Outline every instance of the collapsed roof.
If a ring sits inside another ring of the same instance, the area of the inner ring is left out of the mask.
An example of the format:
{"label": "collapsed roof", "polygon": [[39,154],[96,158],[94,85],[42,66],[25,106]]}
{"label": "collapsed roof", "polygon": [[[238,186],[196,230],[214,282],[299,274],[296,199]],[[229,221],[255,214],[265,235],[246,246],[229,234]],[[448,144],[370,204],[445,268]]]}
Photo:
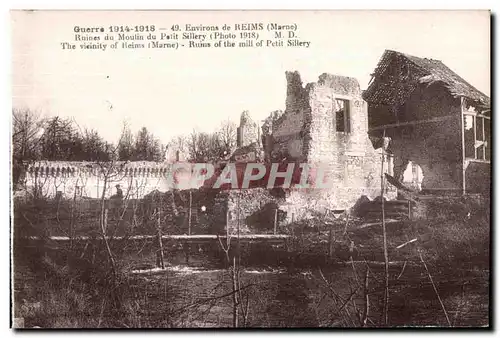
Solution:
{"label": "collapsed roof", "polygon": [[391,50],[386,50],[372,75],[372,79],[368,88],[363,94],[363,97],[368,103],[392,106],[396,106],[404,104],[414,90],[419,86],[424,84],[431,85],[437,83],[442,84],[450,93],[453,97],[464,97],[480,106],[486,108],[490,108],[490,98],[463,79],[440,61],[431,59],[417,57]]}

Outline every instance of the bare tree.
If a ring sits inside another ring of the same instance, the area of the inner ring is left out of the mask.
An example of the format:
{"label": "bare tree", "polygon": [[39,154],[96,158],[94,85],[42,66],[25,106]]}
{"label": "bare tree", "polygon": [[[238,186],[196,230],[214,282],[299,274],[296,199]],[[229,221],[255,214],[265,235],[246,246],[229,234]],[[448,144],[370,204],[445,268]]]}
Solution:
{"label": "bare tree", "polygon": [[220,127],[217,132],[219,143],[220,141],[220,146],[225,153],[230,154],[236,149],[237,127],[235,123],[228,119],[228,120],[222,122]]}
{"label": "bare tree", "polygon": [[118,144],[118,158],[123,161],[132,160],[134,153],[134,137],[130,129],[130,128],[126,122],[124,122],[123,125],[122,133],[120,137],[120,141]]}
{"label": "bare tree", "polygon": [[[249,288],[254,286],[254,284],[250,284],[242,285],[242,273],[243,271],[241,261],[240,223],[240,197],[238,194],[237,211],[237,220],[236,229],[231,229],[229,222],[229,211],[226,211],[226,229],[225,244],[219,236],[218,238],[221,249],[224,251],[227,265],[227,270],[231,283],[232,290],[230,294],[232,298],[232,319],[233,327],[247,326],[250,309],[250,299]],[[230,251],[234,251],[234,252],[231,258]]]}
{"label": "bare tree", "polygon": [[41,158],[48,160],[73,160],[82,154],[82,146],[81,137],[76,129],[72,120],[55,116],[45,122],[43,135],[40,141],[41,151]]}
{"label": "bare tree", "polygon": [[[103,161],[96,161],[94,166],[97,166],[97,174],[104,184],[100,198],[100,211],[98,232],[102,238],[105,246],[111,268],[114,276],[116,277],[117,272],[117,268],[114,256],[110,244],[108,236],[108,222],[109,204],[106,203],[107,197],[107,193],[112,183],[122,181],[125,177],[124,172],[124,168],[129,161],[118,161],[118,156],[119,146],[125,133],[124,131],[126,127],[125,125],[116,147],[108,143],[107,150],[110,155],[108,159]],[[125,199],[128,199],[132,186],[132,182],[129,182],[129,184]],[[124,217],[126,206],[121,215],[119,222]]]}
{"label": "bare tree", "polygon": [[37,142],[40,138],[43,132],[43,120],[39,115],[39,114],[28,109],[13,109],[13,131],[12,138],[14,154],[15,155],[24,159],[35,158],[38,156]]}
{"label": "bare tree", "polygon": [[28,109],[13,109],[13,123],[12,142],[13,176],[13,183],[15,187],[23,174],[26,162],[31,162],[37,159],[40,155],[39,141],[43,133],[43,120],[39,115],[39,114]]}
{"label": "bare tree", "polygon": [[183,157],[187,155],[188,153],[188,138],[184,135],[177,135],[171,139],[167,145],[165,151],[169,154],[165,156],[170,160],[174,160],[174,158],[177,162],[181,156],[182,153]]}
{"label": "bare tree", "polygon": [[[200,163],[209,162],[216,162],[224,158],[229,154],[230,154],[232,145],[227,134],[222,134],[221,132],[209,133],[193,130],[187,139],[187,146],[189,154],[189,158],[191,162],[196,162]],[[229,126],[226,131],[230,129]]]}
{"label": "bare tree", "polygon": [[194,129],[187,138],[187,145],[189,153],[189,157],[190,161],[195,162],[204,162],[204,155],[206,150],[202,140],[203,138],[202,133]]}

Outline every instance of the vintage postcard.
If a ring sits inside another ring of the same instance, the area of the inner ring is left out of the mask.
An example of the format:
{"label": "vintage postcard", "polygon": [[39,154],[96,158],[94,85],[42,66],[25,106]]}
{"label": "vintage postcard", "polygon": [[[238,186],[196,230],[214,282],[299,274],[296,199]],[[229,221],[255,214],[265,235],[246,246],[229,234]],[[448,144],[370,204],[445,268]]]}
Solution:
{"label": "vintage postcard", "polygon": [[11,327],[18,328],[300,328],[490,327],[490,190],[491,184],[490,11],[75,11],[11,10],[12,51],[11,228]]}

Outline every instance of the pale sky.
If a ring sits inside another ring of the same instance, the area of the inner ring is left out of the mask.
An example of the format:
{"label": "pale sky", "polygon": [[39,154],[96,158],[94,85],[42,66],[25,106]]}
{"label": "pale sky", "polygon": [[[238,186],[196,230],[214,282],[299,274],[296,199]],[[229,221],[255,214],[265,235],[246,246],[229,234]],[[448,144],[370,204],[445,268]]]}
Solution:
{"label": "pale sky", "polygon": [[[440,60],[485,94],[490,96],[490,12],[447,11],[390,12],[386,11],[284,12],[273,11],[267,12],[151,12],[79,12],[61,11],[57,12],[18,12],[12,14],[13,50],[12,80],[13,84],[13,107],[37,110],[47,117],[55,115],[73,117],[81,127],[95,128],[107,141],[117,141],[123,121],[127,121],[134,132],[144,125],[166,144],[172,136],[189,133],[193,128],[210,132],[228,117],[238,123],[241,111],[248,110],[254,119],[264,119],[272,111],[285,108],[286,83],[285,70],[296,70],[301,73],[304,84],[315,81],[324,72],[358,78],[362,89],[366,89],[370,76],[386,48],[418,56]],[[254,22],[297,23],[299,39],[312,42],[309,48],[224,49],[136,50],[62,50],[59,43],[73,39],[73,26],[96,26],[149,24],[170,28],[172,24],[229,24]]]}

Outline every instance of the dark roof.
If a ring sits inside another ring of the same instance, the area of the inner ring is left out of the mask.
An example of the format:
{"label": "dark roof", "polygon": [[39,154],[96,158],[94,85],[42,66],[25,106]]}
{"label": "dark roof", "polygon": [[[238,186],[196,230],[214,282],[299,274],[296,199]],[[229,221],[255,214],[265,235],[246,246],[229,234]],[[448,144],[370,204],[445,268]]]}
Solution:
{"label": "dark roof", "polygon": [[[389,105],[396,104],[403,104],[417,86],[421,84],[427,84],[442,83],[454,97],[464,97],[486,107],[490,107],[490,98],[478,90],[440,61],[431,59],[417,57],[391,50],[386,50],[372,75],[373,77],[368,88],[363,92],[363,98],[370,103],[376,103]],[[397,60],[402,64],[407,64],[409,68],[401,69],[391,69],[393,60]],[[390,73],[398,76],[387,76],[386,73]]]}

